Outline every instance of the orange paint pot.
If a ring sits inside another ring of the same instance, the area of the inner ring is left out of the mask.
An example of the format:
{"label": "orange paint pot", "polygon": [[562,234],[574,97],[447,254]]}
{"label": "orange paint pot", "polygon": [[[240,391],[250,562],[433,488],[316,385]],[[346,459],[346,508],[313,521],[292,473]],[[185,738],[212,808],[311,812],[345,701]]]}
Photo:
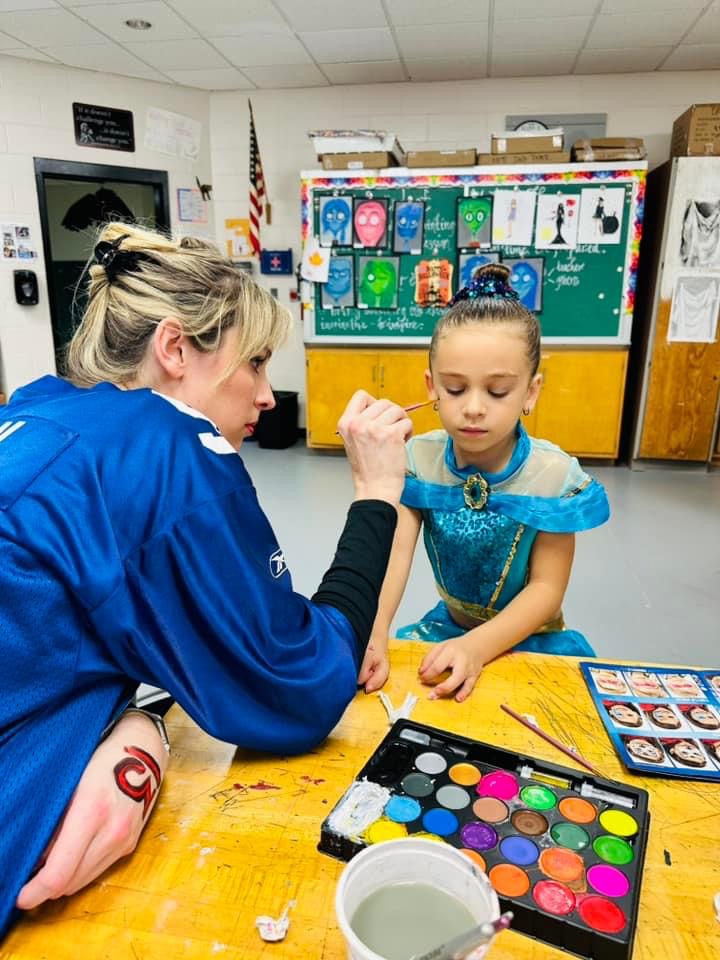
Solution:
{"label": "orange paint pot", "polygon": [[460,852],[462,853],[477,865],[484,873],[486,870],[486,862],[482,855],[468,848],[460,848]]}
{"label": "orange paint pot", "polygon": [[585,824],[594,821],[597,815],[597,811],[594,805],[587,800],[577,797],[568,796],[559,802],[559,809],[561,813],[568,821],[579,824]]}
{"label": "orange paint pot", "polygon": [[584,876],[584,862],[581,856],[574,852],[563,848],[551,848],[543,851],[539,859],[539,865],[542,872],[552,879],[569,884],[580,879]]}
{"label": "orange paint pot", "polygon": [[509,897],[519,897],[527,893],[530,887],[530,881],[526,872],[517,866],[502,863],[492,868],[489,874],[490,882],[498,894]]}

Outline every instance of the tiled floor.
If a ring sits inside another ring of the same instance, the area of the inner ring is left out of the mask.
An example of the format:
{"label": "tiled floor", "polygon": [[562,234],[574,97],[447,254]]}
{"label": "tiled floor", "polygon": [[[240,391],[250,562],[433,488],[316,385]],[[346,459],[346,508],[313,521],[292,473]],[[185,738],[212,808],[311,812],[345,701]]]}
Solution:
{"label": "tiled floor", "polygon": [[[720,667],[720,472],[709,474],[695,469],[674,468],[631,471],[624,467],[600,467],[592,471],[606,485],[614,515],[606,526],[578,536],[574,569],[564,608],[567,624],[584,632],[600,656]],[[310,451],[300,444],[283,451],[261,449],[254,443],[245,443],[242,454],[292,571],[295,589],[311,595],[331,561],[351,495],[350,471],[344,456]],[[416,620],[437,601],[430,568],[421,545],[395,625]]]}

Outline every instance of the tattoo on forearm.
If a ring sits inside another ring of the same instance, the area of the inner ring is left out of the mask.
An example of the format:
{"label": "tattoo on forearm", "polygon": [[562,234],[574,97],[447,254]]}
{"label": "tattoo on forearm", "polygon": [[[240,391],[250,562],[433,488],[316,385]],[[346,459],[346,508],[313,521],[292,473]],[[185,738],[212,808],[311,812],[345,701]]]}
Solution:
{"label": "tattoo on forearm", "polygon": [[[136,746],[124,746],[124,750],[129,756],[118,762],[114,768],[114,774],[117,785],[121,792],[136,802],[143,802],[143,817],[145,816],[160,785],[162,777],[160,767],[154,758],[146,751]],[[142,775],[149,772],[145,778],[136,783],[128,781],[128,773]],[[156,782],[153,786],[153,777]]]}

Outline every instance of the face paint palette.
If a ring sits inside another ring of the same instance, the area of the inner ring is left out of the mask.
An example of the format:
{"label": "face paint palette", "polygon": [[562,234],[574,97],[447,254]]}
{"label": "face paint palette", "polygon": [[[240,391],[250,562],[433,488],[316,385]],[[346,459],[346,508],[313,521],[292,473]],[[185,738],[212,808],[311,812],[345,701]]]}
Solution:
{"label": "face paint palette", "polygon": [[396,723],[321,826],[320,851],[347,861],[368,845],[406,836],[423,837],[455,846],[487,873],[503,908],[514,912],[513,928],[559,948],[596,960],[630,960],[649,825],[647,792],[402,719]]}
{"label": "face paint palette", "polygon": [[681,669],[632,667],[593,661],[579,664],[596,706],[620,759],[630,769],[666,777],[720,781],[720,671],[690,671]]}

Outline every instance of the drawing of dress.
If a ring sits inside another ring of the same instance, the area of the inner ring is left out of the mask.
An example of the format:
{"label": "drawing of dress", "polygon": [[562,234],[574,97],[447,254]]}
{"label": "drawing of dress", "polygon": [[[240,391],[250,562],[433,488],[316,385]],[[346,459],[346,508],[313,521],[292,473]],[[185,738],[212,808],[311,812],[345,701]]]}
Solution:
{"label": "drawing of dress", "polygon": [[512,230],[513,224],[517,219],[517,199],[513,197],[510,201],[507,222],[507,235],[509,239],[512,235]]}
{"label": "drawing of dress", "polygon": [[596,226],[596,231],[600,237],[603,233],[603,221],[605,217],[604,204],[604,198],[600,195],[597,201],[595,210],[592,218],[595,222]]}
{"label": "drawing of dress", "polygon": [[672,305],[670,340],[694,342],[712,342],[716,339],[718,290],[716,281],[705,277],[685,277],[678,281],[674,294]]}
{"label": "drawing of dress", "polygon": [[707,202],[691,200],[688,204],[683,219],[680,252],[680,257],[683,265],[691,267],[720,266],[720,200],[713,202]]}
{"label": "drawing of dress", "polygon": [[555,219],[556,231],[556,235],[552,242],[554,244],[566,245],[567,242],[562,234],[562,230],[565,219],[565,209],[564,204],[561,202],[557,204]]}

